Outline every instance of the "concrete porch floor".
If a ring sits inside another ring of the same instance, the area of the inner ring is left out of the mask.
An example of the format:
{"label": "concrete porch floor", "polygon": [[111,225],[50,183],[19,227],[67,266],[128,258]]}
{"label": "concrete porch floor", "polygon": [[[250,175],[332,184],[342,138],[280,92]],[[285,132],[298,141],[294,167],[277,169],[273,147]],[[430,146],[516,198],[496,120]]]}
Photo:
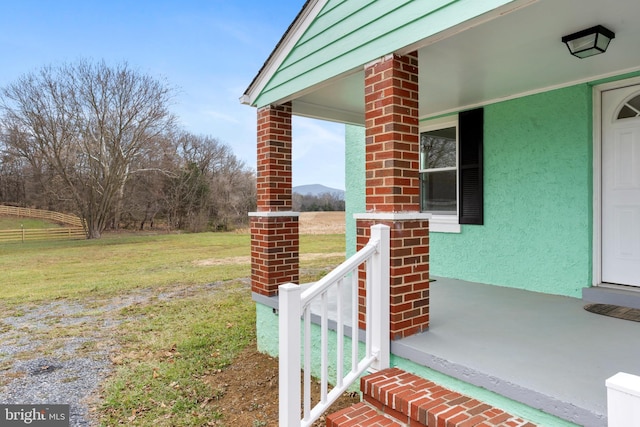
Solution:
{"label": "concrete porch floor", "polygon": [[[588,302],[581,299],[537,293],[528,291],[445,278],[436,277],[430,288],[430,327],[426,332],[391,343],[391,352],[395,355],[462,381],[481,387],[579,425],[604,427],[607,423],[607,400],[606,379],[621,371],[640,376],[640,322],[627,321],[590,313],[583,308]],[[351,288],[345,285],[342,294],[347,336],[351,336],[350,315]],[[335,327],[336,302],[333,296],[328,299],[329,328]],[[267,298],[254,294],[254,300],[275,309],[279,308],[278,297]],[[317,323],[319,319],[320,306],[317,302],[312,304],[312,320]],[[364,341],[364,331],[359,331],[359,339]],[[335,295],[335,288],[328,293]]]}
{"label": "concrete porch floor", "polygon": [[590,313],[583,309],[585,302],[581,299],[551,295],[437,277],[430,290],[430,326],[427,332],[391,343],[393,354],[459,379],[487,389],[581,425],[590,426],[605,426],[607,408],[605,380],[620,371],[640,375],[640,323],[612,318]]}

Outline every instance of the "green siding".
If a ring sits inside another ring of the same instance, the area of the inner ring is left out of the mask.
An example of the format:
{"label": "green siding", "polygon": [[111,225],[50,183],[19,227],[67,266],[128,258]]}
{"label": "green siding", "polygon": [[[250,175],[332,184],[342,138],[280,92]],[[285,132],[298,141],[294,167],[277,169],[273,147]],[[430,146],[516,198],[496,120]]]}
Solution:
{"label": "green siding", "polygon": [[255,103],[258,107],[273,103],[328,79],[358,68],[371,61],[410,45],[510,2],[506,0],[429,0],[380,1],[370,0],[329,0],[322,10],[293,48],[258,97]]}
{"label": "green siding", "polygon": [[[581,289],[592,284],[592,93],[590,85],[585,84],[485,106],[484,178],[485,182],[485,225],[463,225],[461,233],[430,233],[430,271],[434,275],[575,297],[581,296]],[[357,187],[346,194],[350,201],[354,193],[364,193],[364,181],[359,179],[360,169],[350,165],[346,181]],[[347,141],[347,156],[358,150],[365,151],[359,138]],[[351,209],[365,209],[364,202],[355,201]],[[351,174],[353,170],[359,175],[353,181]],[[355,136],[347,132],[347,138]]]}

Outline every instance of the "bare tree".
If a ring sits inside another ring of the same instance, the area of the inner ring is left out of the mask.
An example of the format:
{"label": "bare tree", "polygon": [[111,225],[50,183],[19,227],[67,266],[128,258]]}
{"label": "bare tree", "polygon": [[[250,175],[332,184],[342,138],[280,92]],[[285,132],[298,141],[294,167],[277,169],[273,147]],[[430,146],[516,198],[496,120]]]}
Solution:
{"label": "bare tree", "polygon": [[212,192],[211,204],[215,214],[212,218],[215,222],[215,228],[221,230],[227,230],[232,227],[246,223],[248,216],[248,212],[255,210],[256,205],[255,178],[253,171],[249,170],[245,163],[237,158],[231,151],[227,151],[219,168],[213,171],[211,180]]}
{"label": "bare tree", "polygon": [[176,177],[179,173],[180,158],[176,151],[175,134],[168,135],[159,149],[147,150],[141,162],[146,165],[151,171],[135,174],[127,181],[119,225],[128,228],[138,228],[143,231],[147,227],[154,228],[157,216],[167,210],[164,203],[166,199],[165,190],[166,181]]}
{"label": "bare tree", "polygon": [[178,139],[177,153],[182,162],[178,171],[173,178],[168,179],[165,191],[169,219],[172,226],[193,231],[201,231],[205,229],[226,230],[245,221],[250,210],[255,208],[255,177],[252,171],[234,155],[229,146],[221,143],[215,138],[183,132]]}
{"label": "bare tree", "polygon": [[132,174],[150,170],[143,160],[146,152],[156,150],[164,135],[174,128],[175,119],[168,109],[174,91],[164,83],[129,68],[126,63],[111,67],[102,62],[81,61],[56,67],[44,67],[40,71],[26,75],[0,91],[1,128],[12,134],[13,138],[5,138],[5,144],[31,163],[42,162],[44,168],[53,174],[52,180],[59,185],[57,193],[60,198],[68,197],[73,201],[76,211],[85,220],[88,238],[98,238],[105,229],[110,216],[118,222],[126,183]]}

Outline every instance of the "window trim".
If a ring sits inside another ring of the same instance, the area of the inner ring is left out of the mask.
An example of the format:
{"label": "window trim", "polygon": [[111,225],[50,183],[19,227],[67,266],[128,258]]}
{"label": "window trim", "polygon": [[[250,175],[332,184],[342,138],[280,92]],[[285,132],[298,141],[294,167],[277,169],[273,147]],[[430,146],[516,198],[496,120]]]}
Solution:
{"label": "window trim", "polygon": [[[459,204],[460,200],[459,187],[457,183],[456,188],[456,201],[457,211],[455,215],[449,214],[436,214],[432,212],[422,211],[432,215],[429,225],[430,232],[455,233],[461,233],[461,226],[459,223]],[[447,116],[434,119],[430,119],[424,122],[420,123],[419,132],[420,133],[451,127],[456,127],[456,183],[459,179],[459,162],[458,158],[459,146],[459,123],[458,114]],[[423,170],[419,168],[419,174]]]}

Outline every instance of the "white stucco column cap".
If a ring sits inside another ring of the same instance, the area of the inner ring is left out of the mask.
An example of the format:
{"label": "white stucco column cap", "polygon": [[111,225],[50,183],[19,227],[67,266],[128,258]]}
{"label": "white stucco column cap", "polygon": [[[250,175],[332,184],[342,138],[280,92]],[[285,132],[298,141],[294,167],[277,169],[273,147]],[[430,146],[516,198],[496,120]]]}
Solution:
{"label": "white stucco column cap", "polygon": [[258,212],[249,212],[248,215],[250,217],[299,217],[301,212],[287,211],[260,211]]}
{"label": "white stucco column cap", "polygon": [[379,58],[373,60],[369,62],[364,65],[364,69],[370,68],[370,67],[393,58],[395,54],[391,53],[383,56]]}
{"label": "white stucco column cap", "polygon": [[357,220],[389,220],[393,221],[414,220],[429,220],[433,217],[431,213],[415,212],[382,212],[378,213],[358,213],[353,215],[353,218]]}

